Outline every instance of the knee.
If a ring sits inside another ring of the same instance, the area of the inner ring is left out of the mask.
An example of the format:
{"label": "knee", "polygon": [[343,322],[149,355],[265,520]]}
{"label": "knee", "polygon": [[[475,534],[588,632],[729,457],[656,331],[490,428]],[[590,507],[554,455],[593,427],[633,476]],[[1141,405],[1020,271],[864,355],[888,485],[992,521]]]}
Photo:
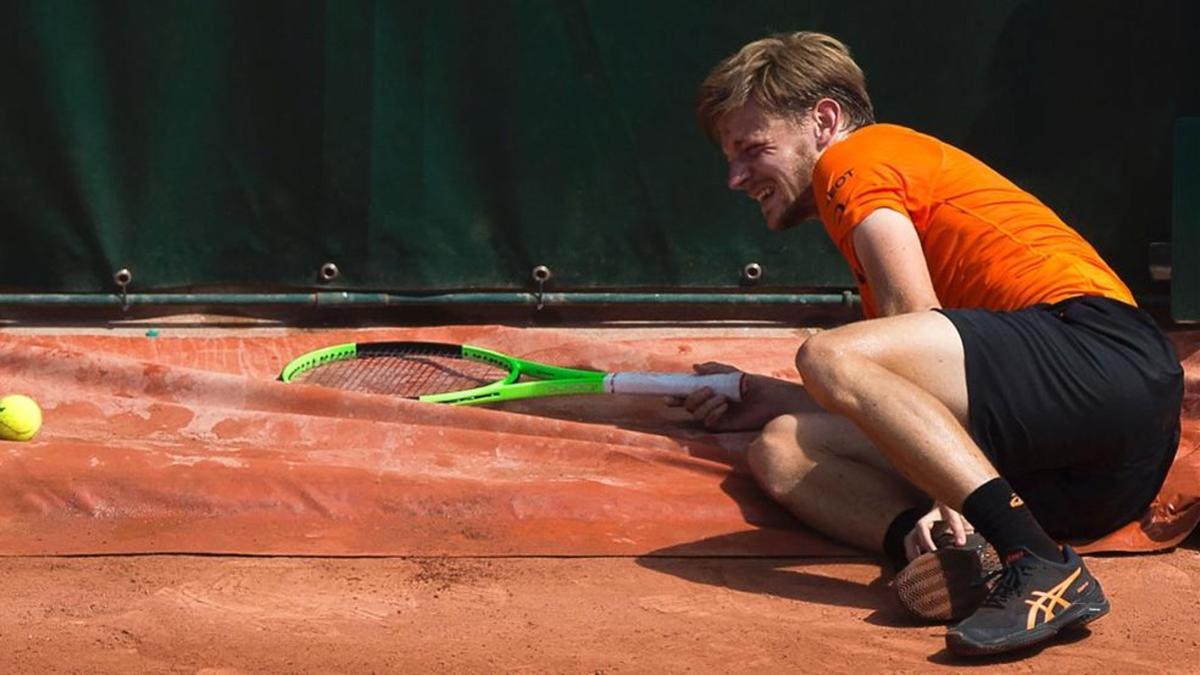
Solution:
{"label": "knee", "polygon": [[855,351],[834,333],[827,332],[814,335],[805,341],[797,352],[795,364],[806,389],[816,402],[828,411],[839,412],[842,407],[839,403],[844,396],[851,367],[851,363],[856,357]]}
{"label": "knee", "polygon": [[793,415],[784,415],[773,420],[766,425],[760,435],[748,448],[747,457],[752,474],[763,490],[775,499],[779,499],[790,492],[813,465],[798,443],[798,418]]}

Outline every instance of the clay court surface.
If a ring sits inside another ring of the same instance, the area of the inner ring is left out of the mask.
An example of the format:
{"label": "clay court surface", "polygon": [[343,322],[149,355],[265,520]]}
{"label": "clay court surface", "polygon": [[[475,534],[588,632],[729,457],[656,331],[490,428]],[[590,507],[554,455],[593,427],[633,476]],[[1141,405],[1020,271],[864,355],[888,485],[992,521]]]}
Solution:
{"label": "clay court surface", "polygon": [[[962,665],[944,652],[941,627],[913,625],[892,603],[877,566],[868,560],[559,558],[342,559],[134,556],[130,557],[16,558],[1,559],[0,622],[0,670],[7,672],[168,672],[172,673],[371,672],[885,672],[941,670]],[[1192,619],[1200,614],[1200,555],[1195,541],[1167,555],[1089,559],[1115,607],[1084,639],[1074,636],[1023,659],[985,662],[1002,671],[1150,673],[1195,671],[1200,659],[1200,630]]]}
{"label": "clay court surface", "polygon": [[[271,380],[287,357],[341,339],[381,339],[404,331],[253,331],[167,326],[151,339],[141,327],[110,331],[11,331],[0,336],[0,364],[9,389],[31,392],[46,410],[46,427],[34,442],[0,446],[0,672],[165,672],[176,673],[343,672],[913,672],[976,666],[945,653],[941,627],[915,624],[894,604],[877,561],[810,533],[759,495],[739,458],[749,434],[707,434],[656,403],[576,398],[508,405],[502,410],[463,410],[285,385]],[[1114,603],[1110,616],[1035,653],[982,662],[999,671],[1196,673],[1200,650],[1200,537],[1194,534],[1172,547],[1198,519],[1194,456],[1160,506],[1159,520],[1108,544],[1168,550],[1142,555],[1094,555],[1087,560]],[[673,369],[714,357],[759,372],[788,376],[788,357],[806,331],[786,329],[561,333],[475,327],[415,330],[420,338],[473,342],[560,365]],[[1183,451],[1197,447],[1196,339],[1179,339],[1189,376]]]}

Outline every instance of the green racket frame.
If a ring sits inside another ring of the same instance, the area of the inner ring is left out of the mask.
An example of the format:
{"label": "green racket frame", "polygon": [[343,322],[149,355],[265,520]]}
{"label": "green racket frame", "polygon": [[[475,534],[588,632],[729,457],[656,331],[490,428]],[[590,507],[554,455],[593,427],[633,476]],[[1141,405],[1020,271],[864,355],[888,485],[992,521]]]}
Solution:
{"label": "green racket frame", "polygon": [[[479,387],[453,392],[420,396],[415,399],[425,402],[459,405],[473,405],[547,396],[605,393],[605,372],[566,368],[528,361],[479,347],[436,343],[414,343],[432,348],[441,347],[446,354],[488,363],[510,371],[504,379]],[[380,347],[395,343],[345,343],[316,350],[297,357],[285,366],[279,378],[284,382],[290,382],[299,374],[329,362],[353,359],[369,353],[373,346]],[[538,379],[517,382],[521,376]]]}

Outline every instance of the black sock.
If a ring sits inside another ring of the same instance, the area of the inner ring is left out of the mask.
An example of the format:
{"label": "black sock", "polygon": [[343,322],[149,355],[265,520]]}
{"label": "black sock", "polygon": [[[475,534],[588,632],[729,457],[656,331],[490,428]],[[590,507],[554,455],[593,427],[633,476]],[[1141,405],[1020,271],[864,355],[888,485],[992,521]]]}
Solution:
{"label": "black sock", "polygon": [[1044,531],[1020,498],[1004,478],[996,478],[979,487],[964,500],[962,514],[988,542],[994,546],[1003,560],[1019,547],[1024,547],[1037,556],[1050,561],[1059,562],[1063,559],[1061,549]]}
{"label": "black sock", "polygon": [[904,546],[904,539],[914,527],[919,519],[927,513],[931,507],[927,505],[923,507],[916,507],[900,513],[892,522],[886,531],[883,543],[883,552],[895,571],[903,569],[909,563]]}

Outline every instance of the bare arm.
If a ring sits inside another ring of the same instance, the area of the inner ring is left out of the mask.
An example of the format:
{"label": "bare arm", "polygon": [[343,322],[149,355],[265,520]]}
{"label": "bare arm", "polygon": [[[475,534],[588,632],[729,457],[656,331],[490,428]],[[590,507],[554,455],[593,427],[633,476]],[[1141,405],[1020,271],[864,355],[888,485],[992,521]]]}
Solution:
{"label": "bare arm", "polygon": [[[855,247],[882,316],[890,316],[940,307],[915,227],[907,215],[888,209],[876,209],[854,229]],[[672,405],[682,405],[708,428],[716,430],[757,429],[774,417],[787,413],[821,410],[800,384],[752,375],[742,404],[734,404],[706,389],[687,398],[673,401]],[[698,368],[698,372],[719,372],[728,367],[717,364],[704,364]]]}
{"label": "bare arm", "polygon": [[908,216],[890,209],[880,208],[868,215],[853,231],[855,249],[875,298],[880,316],[890,316],[933,309],[941,306],[932,284],[927,264],[916,229]]}

